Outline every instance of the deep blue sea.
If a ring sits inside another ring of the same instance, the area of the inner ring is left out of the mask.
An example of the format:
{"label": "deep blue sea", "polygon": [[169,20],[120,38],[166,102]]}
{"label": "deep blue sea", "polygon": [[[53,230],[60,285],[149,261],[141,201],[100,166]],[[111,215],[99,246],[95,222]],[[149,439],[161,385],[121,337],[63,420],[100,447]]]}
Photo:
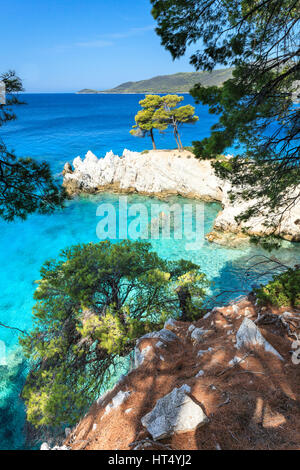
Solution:
{"label": "deep blue sea", "polygon": [[[151,148],[151,140],[132,137],[129,133],[138,107],[138,102],[145,95],[87,95],[65,94],[24,94],[27,105],[17,107],[18,120],[7,124],[0,131],[1,136],[9,148],[14,150],[18,156],[31,156],[40,161],[47,159],[58,179],[66,161],[71,161],[79,154],[82,158],[89,149],[99,157],[103,157],[108,150],[121,155],[124,148],[137,151]],[[97,241],[96,228],[98,221],[96,210],[100,202],[110,202],[118,209],[118,196],[111,193],[77,199],[67,202],[65,209],[48,216],[32,215],[24,222],[5,223],[0,220],[0,322],[25,330],[30,328],[32,319],[33,294],[41,265],[49,258],[56,257],[61,249],[79,242]],[[152,240],[153,248],[162,256],[170,259],[187,258],[197,262],[213,283],[210,294],[217,294],[222,290],[227,290],[232,298],[251,289],[252,285],[243,275],[245,267],[252,256],[268,254],[257,248],[232,249],[218,246],[204,241],[198,250],[186,251],[186,239],[178,240]],[[0,449],[21,449],[26,447],[25,418],[24,408],[19,396],[26,372],[26,366],[19,348],[17,332],[0,327]],[[210,115],[205,107],[196,105],[196,112],[200,119],[196,125],[183,127],[181,133],[184,146],[191,145],[192,141],[208,136],[210,127],[215,121],[215,116]],[[300,247],[284,242],[282,250],[274,254],[290,264],[300,263]],[[214,219],[221,207],[218,203],[205,204],[205,234],[211,230]],[[171,133],[156,136],[158,148],[174,148],[175,144]],[[128,204],[142,202],[148,206],[155,201],[151,198],[134,195],[128,197]],[[193,103],[193,99],[185,94],[184,104]],[[182,198],[171,198],[183,206],[186,201]],[[232,154],[235,149],[229,149]]]}

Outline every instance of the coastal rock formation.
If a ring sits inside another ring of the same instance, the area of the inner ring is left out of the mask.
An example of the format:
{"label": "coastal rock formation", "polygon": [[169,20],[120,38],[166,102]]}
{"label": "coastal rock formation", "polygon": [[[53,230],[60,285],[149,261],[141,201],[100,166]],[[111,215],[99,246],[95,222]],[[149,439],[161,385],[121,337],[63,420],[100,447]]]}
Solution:
{"label": "coastal rock formation", "polygon": [[64,185],[70,194],[82,192],[92,193],[105,190],[113,190],[123,192],[136,192],[144,194],[164,196],[176,194],[188,197],[193,197],[209,201],[222,201],[222,182],[217,178],[209,161],[200,162],[187,151],[150,151],[146,154],[124,150],[122,157],[114,155],[112,151],[107,153],[104,158],[98,159],[90,150],[83,161],[79,156],[73,160],[74,172],[65,174]]}
{"label": "coastal rock formation", "polygon": [[[216,218],[212,232],[207,235],[207,240],[220,244],[235,246],[248,240],[247,235],[264,236],[270,234],[273,229],[264,225],[268,218],[268,213],[253,217],[246,222],[237,222],[236,217],[247,210],[250,206],[255,205],[257,201],[236,200],[233,204],[230,199],[231,184],[220,179],[216,175],[210,160],[197,160],[191,152],[174,150],[167,151],[159,150],[141,153],[124,150],[123,155],[120,157],[110,152],[103,158],[98,159],[92,152],[88,152],[84,160],[79,157],[75,158],[73,162],[74,171],[70,164],[66,164],[63,171],[64,179],[63,184],[70,195],[85,193],[93,194],[98,192],[109,191],[124,193],[137,193],[160,197],[166,197],[172,195],[179,195],[204,201],[214,201],[222,203],[223,209]],[[287,208],[284,212],[278,215],[276,234],[289,241],[300,241],[300,204]]]}
{"label": "coastal rock formation", "polygon": [[[226,182],[223,188],[223,195],[222,199],[223,211],[220,212],[215,220],[213,233],[215,237],[215,242],[220,234],[225,234],[229,232],[240,235],[240,242],[243,238],[242,229],[246,230],[247,234],[256,236],[272,234],[273,228],[264,225],[268,220],[269,214],[267,211],[263,212],[258,216],[252,217],[247,221],[239,223],[234,219],[246,211],[251,207],[257,205],[258,201],[254,200],[249,202],[244,200],[235,200],[233,204],[230,200],[229,194],[232,189],[230,183]],[[275,233],[285,239],[291,241],[300,241],[300,204],[298,203],[283,211],[278,212],[275,216],[274,222],[277,227]],[[300,188],[290,195],[291,199],[300,192]]]}
{"label": "coastal rock formation", "polygon": [[[67,437],[62,446],[71,450],[158,450],[252,449],[298,449],[300,441],[299,423],[300,368],[291,355],[293,337],[281,322],[264,322],[264,312],[255,302],[252,295],[233,305],[216,308],[203,318],[193,323],[171,320],[166,323],[162,334],[146,335],[137,342],[141,351],[151,345],[151,353],[138,367],[133,369],[97,402],[93,404],[89,411]],[[197,329],[212,330],[212,334],[204,338],[202,343],[194,342],[190,334]],[[285,309],[270,309],[269,315],[279,319],[284,315]],[[235,347],[244,347],[249,338],[249,323],[251,327],[250,335],[251,349],[245,354]],[[175,334],[165,342],[160,336],[166,337],[166,330]],[[271,346],[266,350],[265,343],[260,341],[261,336]],[[295,310],[289,309],[292,316],[298,315]]]}

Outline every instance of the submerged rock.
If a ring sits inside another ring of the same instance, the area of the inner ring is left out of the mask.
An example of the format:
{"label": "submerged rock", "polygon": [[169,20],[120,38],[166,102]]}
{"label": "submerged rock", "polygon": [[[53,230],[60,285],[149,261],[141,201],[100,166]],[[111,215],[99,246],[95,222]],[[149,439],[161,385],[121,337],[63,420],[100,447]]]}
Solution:
{"label": "submerged rock", "polygon": [[141,421],[153,438],[155,440],[163,439],[177,433],[192,431],[203,425],[209,421],[207,417],[200,406],[197,404],[186,394],[191,392],[189,385],[184,385],[179,388],[175,388],[168,394],[158,400],[152,411],[144,416]]}

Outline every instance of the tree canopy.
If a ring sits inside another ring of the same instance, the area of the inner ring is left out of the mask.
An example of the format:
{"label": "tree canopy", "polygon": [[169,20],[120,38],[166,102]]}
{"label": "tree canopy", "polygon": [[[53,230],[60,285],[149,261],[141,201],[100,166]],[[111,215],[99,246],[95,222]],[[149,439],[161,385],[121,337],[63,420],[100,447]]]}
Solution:
{"label": "tree canopy", "polygon": [[236,189],[235,196],[257,200],[245,218],[265,209],[269,214],[269,222],[276,211],[284,212],[289,205],[299,203],[300,160],[299,143],[300,115],[296,102],[299,91],[300,68],[299,59],[299,0],[151,0],[153,7],[152,13],[158,24],[156,31],[160,36],[163,44],[176,59],[182,56],[190,45],[200,46],[192,55],[190,61],[197,70],[213,70],[217,65],[234,66],[233,78],[228,80],[220,87],[205,87],[197,85],[190,91],[196,101],[209,105],[210,112],[219,116],[219,122],[212,127],[211,135],[196,144],[197,155],[202,158],[213,158],[229,147],[235,146],[238,153],[231,163],[229,171],[220,163],[215,166],[220,176],[230,178]]}
{"label": "tree canopy", "polygon": [[155,113],[160,107],[162,104],[162,98],[158,95],[147,95],[144,99],[139,102],[142,108],[135,117],[136,126],[135,124],[130,132],[133,136],[142,137],[150,135],[152,141],[153,149],[156,149],[156,146],[153,131],[155,128],[161,131],[165,129],[166,127],[158,122],[153,120],[153,117]]}
{"label": "tree canopy", "polygon": [[[24,219],[33,212],[48,213],[63,205],[65,194],[61,187],[53,178],[48,163],[44,162],[39,163],[30,158],[17,158],[13,151],[9,151],[4,142],[0,139],[0,216],[5,220],[9,221],[13,220],[17,217]],[[0,80],[5,83],[7,96],[5,104],[0,104],[0,128],[8,121],[16,119],[15,106],[24,104],[19,98],[17,93],[23,91],[22,80],[12,71],[0,75]]]}
{"label": "tree canopy", "polygon": [[7,72],[0,75],[0,81],[4,82],[5,86],[6,97],[5,104],[0,104],[0,127],[6,122],[11,120],[15,120],[17,116],[12,106],[23,104],[25,103],[18,98],[17,93],[24,91],[23,84],[22,86],[22,81],[15,73],[15,72],[11,70]]}
{"label": "tree canopy", "polygon": [[154,114],[153,118],[154,122],[157,122],[166,129],[170,126],[173,128],[174,137],[179,150],[183,148],[179,132],[179,126],[183,124],[193,124],[198,121],[199,117],[195,116],[195,109],[193,106],[189,105],[178,107],[177,108],[178,104],[184,100],[184,96],[172,95],[167,95],[162,97],[162,105]]}
{"label": "tree canopy", "polygon": [[94,244],[77,245],[61,252],[59,259],[46,262],[41,270],[41,277],[35,294],[36,304],[33,310],[34,326],[29,335],[24,335],[21,340],[24,352],[31,362],[31,368],[23,393],[27,409],[27,419],[36,426],[49,425],[74,424],[98,396],[120,358],[128,355],[141,335],[161,328],[165,320],[170,316],[184,320],[195,318],[200,315],[208,281],[197,265],[187,261],[169,262],[162,259],[153,251],[148,243],[124,241],[116,244],[107,241]]}
{"label": "tree canopy", "polygon": [[195,114],[195,109],[193,106],[189,105],[177,107],[180,102],[184,100],[183,96],[174,95],[169,94],[164,96],[154,95],[147,95],[144,100],[139,102],[143,109],[138,112],[135,118],[136,124],[130,132],[134,136],[144,137],[148,132],[151,137],[153,148],[156,149],[153,132],[154,128],[162,132],[168,129],[169,126],[173,127],[174,137],[179,150],[183,148],[179,133],[179,125],[190,123],[191,124],[196,122],[198,118]]}

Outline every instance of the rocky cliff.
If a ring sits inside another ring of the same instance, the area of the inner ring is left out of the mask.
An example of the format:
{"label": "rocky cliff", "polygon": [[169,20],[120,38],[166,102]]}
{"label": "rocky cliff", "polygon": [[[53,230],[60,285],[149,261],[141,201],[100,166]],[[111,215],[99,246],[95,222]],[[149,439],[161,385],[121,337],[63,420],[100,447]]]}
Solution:
{"label": "rocky cliff", "polygon": [[[231,243],[244,238],[245,234],[263,236],[271,233],[272,228],[267,228],[264,224],[268,218],[269,213],[263,213],[258,217],[253,217],[246,222],[238,223],[235,218],[251,206],[257,204],[257,201],[246,202],[242,201],[231,203],[229,195],[232,188],[229,182],[225,182],[216,176],[210,161],[201,161],[196,159],[193,154],[185,150],[181,151],[175,150],[168,151],[160,150],[141,153],[124,150],[123,155],[120,157],[110,152],[103,158],[98,159],[90,150],[83,161],[79,156],[73,160],[73,167],[67,163],[64,169],[64,185],[69,194],[94,193],[101,191],[132,192],[161,197],[177,194],[186,197],[199,199],[205,201],[219,201],[224,207],[215,220],[213,232],[207,236],[209,240],[219,243],[228,243],[230,234],[234,234]],[[300,241],[300,203],[285,209],[283,214],[278,215],[276,234],[285,239],[292,241]]]}

